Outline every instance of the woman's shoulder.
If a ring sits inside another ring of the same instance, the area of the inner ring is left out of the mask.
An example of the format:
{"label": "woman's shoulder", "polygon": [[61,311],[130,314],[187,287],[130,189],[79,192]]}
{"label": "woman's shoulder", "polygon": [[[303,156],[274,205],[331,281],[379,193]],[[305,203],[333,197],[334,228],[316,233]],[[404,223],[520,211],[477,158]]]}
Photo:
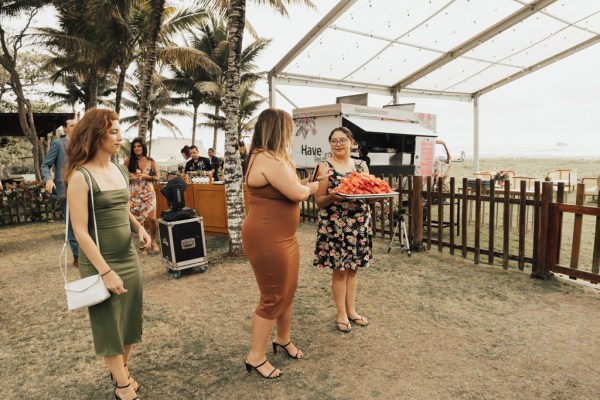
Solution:
{"label": "woman's shoulder", "polygon": [[83,188],[88,189],[88,185],[87,178],[85,174],[90,174],[86,168],[85,170],[85,164],[76,168],[72,173],[69,178],[69,186],[72,190],[74,189]]}
{"label": "woman's shoulder", "polygon": [[255,162],[259,162],[267,164],[284,164],[285,162],[281,156],[279,156],[273,152],[268,150],[262,150],[260,151],[253,152],[252,156],[255,158]]}

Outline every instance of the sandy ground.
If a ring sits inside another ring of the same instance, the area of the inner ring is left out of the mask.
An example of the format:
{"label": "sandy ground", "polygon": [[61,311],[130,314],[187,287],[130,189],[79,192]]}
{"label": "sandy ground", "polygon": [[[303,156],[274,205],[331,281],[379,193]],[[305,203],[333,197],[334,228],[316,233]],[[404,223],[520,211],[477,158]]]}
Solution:
{"label": "sandy ground", "polygon": [[[577,170],[577,175],[578,181],[585,177],[595,177],[600,175],[600,158],[590,159],[556,158],[526,157],[521,158],[517,157],[497,157],[495,158],[484,158],[480,160],[479,171],[514,170],[518,176],[537,177],[544,177],[550,170],[559,169],[572,169]],[[474,164],[472,159],[467,159],[463,162],[454,162],[452,165],[454,176],[458,179],[465,177],[471,177],[472,172],[474,172]],[[570,196],[569,199],[574,201],[574,196]]]}
{"label": "sandy ground", "polygon": [[[284,370],[284,378],[267,382],[255,373],[247,375],[243,363],[250,342],[252,313],[259,295],[252,271],[245,259],[226,259],[227,244],[224,238],[208,238],[210,268],[204,273],[186,273],[178,281],[168,276],[159,256],[146,257],[142,263],[145,292],[144,321],[144,342],[137,347],[129,368],[143,386],[140,397],[146,399],[514,399],[588,400],[597,398],[600,392],[598,355],[600,322],[597,316],[600,305],[600,291],[560,280],[538,281],[530,279],[528,272],[485,265],[474,266],[472,262],[434,251],[407,256],[396,250],[387,255],[387,243],[375,240],[375,265],[359,274],[358,310],[372,321],[366,329],[354,325],[352,333],[346,335],[334,329],[335,310],[330,291],[330,272],[314,269],[311,263],[315,234],[315,224],[302,224],[298,234],[301,250],[300,282],[295,300],[293,339],[309,356],[300,362],[269,353],[269,359]],[[109,399],[113,395],[102,359],[94,354],[87,312],[67,312],[57,260],[61,244],[61,223],[40,223],[0,228],[0,399]]]}

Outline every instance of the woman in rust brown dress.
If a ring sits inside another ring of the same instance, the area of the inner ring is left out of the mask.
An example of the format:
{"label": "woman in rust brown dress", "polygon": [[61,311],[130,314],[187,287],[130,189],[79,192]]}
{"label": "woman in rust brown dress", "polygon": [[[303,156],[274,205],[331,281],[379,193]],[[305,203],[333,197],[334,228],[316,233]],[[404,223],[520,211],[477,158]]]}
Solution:
{"label": "woman in rust brown dress", "polygon": [[267,109],[260,114],[256,124],[251,146],[246,178],[249,197],[249,211],[242,229],[243,248],[252,266],[260,291],[260,301],[253,316],[253,330],[252,347],[246,359],[246,368],[250,373],[254,368],[264,378],[278,378],[282,372],[270,364],[266,357],[266,347],[274,320],[278,329],[272,344],[274,352],[279,348],[285,350],[290,357],[300,359],[305,355],[292,343],[290,334],[293,298],[297,287],[299,266],[299,254],[296,232],[299,221],[298,202],[305,200],[318,189],[318,182],[301,182],[297,177],[294,164],[289,155],[293,131],[292,118],[288,113],[275,109]]}

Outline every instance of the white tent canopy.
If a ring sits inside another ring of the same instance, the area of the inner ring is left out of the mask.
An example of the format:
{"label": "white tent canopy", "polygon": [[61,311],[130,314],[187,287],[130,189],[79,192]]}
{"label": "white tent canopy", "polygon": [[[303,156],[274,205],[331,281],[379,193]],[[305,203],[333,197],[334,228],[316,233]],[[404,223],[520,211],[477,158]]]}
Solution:
{"label": "white tent canopy", "polygon": [[271,106],[275,106],[275,92],[282,93],[276,86],[291,85],[344,89],[391,96],[396,104],[398,96],[443,98],[464,101],[473,101],[475,118],[474,137],[475,169],[478,169],[478,97],[600,41],[600,0],[418,0],[407,2],[391,0],[341,0],[269,72],[270,98]]}

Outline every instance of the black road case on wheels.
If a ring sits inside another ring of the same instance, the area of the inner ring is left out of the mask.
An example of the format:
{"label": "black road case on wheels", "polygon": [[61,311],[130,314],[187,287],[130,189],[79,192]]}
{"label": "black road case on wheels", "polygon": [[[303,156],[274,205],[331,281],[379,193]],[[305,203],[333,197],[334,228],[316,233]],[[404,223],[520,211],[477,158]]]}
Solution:
{"label": "black road case on wheels", "polygon": [[194,268],[200,271],[205,271],[208,264],[206,257],[206,244],[202,217],[195,217],[178,221],[166,221],[162,219],[158,220],[162,256],[168,271],[176,278],[180,278],[180,271],[185,269]]}

